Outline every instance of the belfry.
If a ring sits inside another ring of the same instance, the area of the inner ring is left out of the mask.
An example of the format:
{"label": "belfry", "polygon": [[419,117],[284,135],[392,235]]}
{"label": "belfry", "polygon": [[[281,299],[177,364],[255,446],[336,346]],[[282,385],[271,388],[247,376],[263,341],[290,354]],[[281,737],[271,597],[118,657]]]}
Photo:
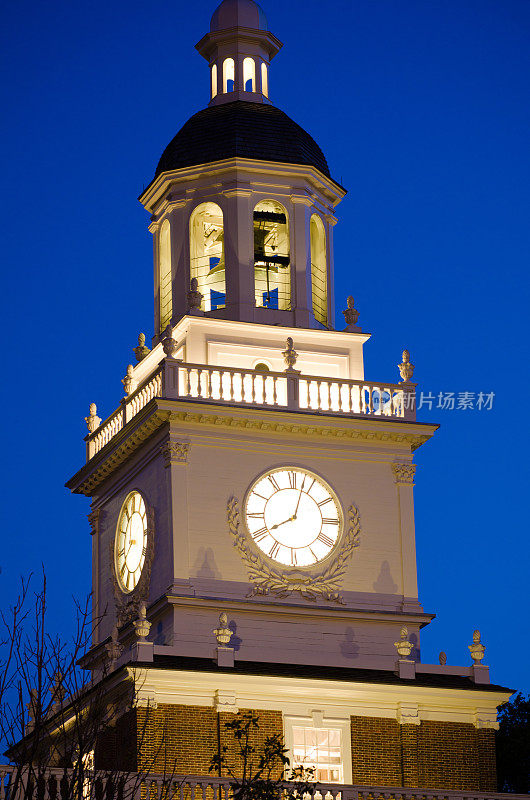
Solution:
{"label": "belfry", "polygon": [[[274,77],[271,61],[283,45],[269,30],[264,11],[252,0],[222,0],[196,49],[208,64],[209,105],[189,119],[166,147],[140,200],[149,215],[154,245],[154,335],[149,348],[142,337],[122,380],[125,394],[103,421],[93,403],[87,418],[86,463],[66,485],[91,499],[94,616],[99,619],[85,666],[96,675],[111,651],[113,682],[136,680],[137,704],[126,725],[150,728],[141,751],[124,754],[118,733],[114,749],[117,768],[141,767],[162,728],[165,748],[156,757],[156,773],[165,773],[169,757],[180,775],[207,781],[209,760],[220,742],[220,724],[244,709],[260,716],[260,734],[282,733],[292,763],[315,766],[317,780],[336,798],[350,786],[496,791],[494,738],[497,708],[511,692],[491,683],[479,632],[470,633],[470,665],[426,664],[421,659],[421,631],[433,618],[418,598],[413,496],[416,449],[431,439],[438,426],[416,421],[414,367],[406,350],[391,382],[365,380],[363,348],[370,336],[362,330],[353,298],[344,299],[344,321],[335,322],[333,231],[345,189],[331,175],[324,154],[312,137],[272,103]],[[146,723],[145,707],[157,710]]]}

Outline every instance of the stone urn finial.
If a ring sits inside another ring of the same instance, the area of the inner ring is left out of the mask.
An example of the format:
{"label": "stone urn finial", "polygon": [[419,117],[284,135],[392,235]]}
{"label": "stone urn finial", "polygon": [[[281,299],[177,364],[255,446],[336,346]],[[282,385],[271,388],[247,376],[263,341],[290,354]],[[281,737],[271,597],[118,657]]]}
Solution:
{"label": "stone urn finial", "polygon": [[93,433],[97,429],[101,423],[101,418],[97,414],[97,408],[95,403],[91,403],[89,407],[89,416],[84,418],[85,422],[86,422],[89,433]]}
{"label": "stone urn finial", "polygon": [[447,662],[447,654],[443,651],[442,650],[439,654],[439,663],[441,666],[445,666]]}
{"label": "stone urn finial", "polygon": [[480,632],[477,628],[473,633],[473,643],[470,645],[468,647],[475,666],[479,666],[481,662],[484,657],[485,651],[485,646],[481,642],[481,636]]}
{"label": "stone urn finial", "polygon": [[219,617],[219,627],[213,631],[216,637],[218,645],[223,646],[227,646],[232,636],[232,630],[228,626],[228,618],[226,613],[222,612]]}
{"label": "stone urn finial", "polygon": [[191,279],[190,285],[190,289],[187,294],[188,306],[191,313],[196,312],[201,310],[203,295],[198,288],[198,279],[195,277]]}
{"label": "stone urn finial", "polygon": [[112,667],[121,655],[123,649],[119,642],[118,635],[118,627],[114,625],[111,636],[111,640],[105,646],[108,658]]}
{"label": "stone urn finial", "polygon": [[138,617],[133,623],[135,630],[136,636],[139,641],[144,641],[149,634],[151,626],[151,623],[147,620],[146,613],[146,605],[145,601],[140,601],[138,608]]}
{"label": "stone urn finial", "polygon": [[139,333],[138,338],[138,347],[133,348],[133,352],[138,363],[142,361],[151,351],[145,344],[146,338],[144,333]]}
{"label": "stone urn finial", "polygon": [[49,690],[52,696],[52,701],[53,705],[57,706],[61,705],[65,697],[66,693],[63,682],[64,678],[60,670],[57,670],[54,675],[53,683]]}
{"label": "stone urn finial", "polygon": [[408,641],[408,631],[407,627],[403,626],[400,632],[400,640],[394,643],[395,648],[396,647],[398,654],[401,659],[408,659],[414,646],[411,642]]}
{"label": "stone urn finial", "polygon": [[410,362],[410,355],[409,351],[405,349],[402,354],[402,363],[398,364],[398,368],[402,379],[401,383],[407,383],[411,381],[414,371],[415,365]]}
{"label": "stone urn finial", "polygon": [[347,296],[347,309],[343,311],[343,315],[344,315],[347,326],[344,331],[351,332],[361,332],[361,328],[357,326],[357,322],[359,317],[359,311],[355,309],[354,300],[353,296]]}
{"label": "stone urn finial", "polygon": [[169,324],[166,328],[164,332],[164,337],[162,340],[162,344],[164,352],[167,357],[173,357],[176,352],[178,348],[177,342],[173,337],[173,330],[171,325]]}
{"label": "stone urn finial", "polygon": [[297,361],[298,355],[294,348],[294,343],[292,337],[288,337],[286,341],[286,349],[282,353],[286,367],[285,372],[291,372],[295,371],[294,367]]}
{"label": "stone urn finial", "polygon": [[132,364],[129,364],[127,367],[126,375],[121,381],[124,387],[125,392],[126,396],[131,394],[137,389],[138,381],[134,377],[134,368]]}

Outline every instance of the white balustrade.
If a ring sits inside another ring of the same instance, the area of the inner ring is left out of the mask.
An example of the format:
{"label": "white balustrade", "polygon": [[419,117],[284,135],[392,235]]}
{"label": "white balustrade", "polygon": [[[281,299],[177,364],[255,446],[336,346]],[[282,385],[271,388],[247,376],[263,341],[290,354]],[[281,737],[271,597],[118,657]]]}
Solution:
{"label": "white balustrade", "polygon": [[[83,778],[82,800],[231,800],[233,792],[229,778],[199,776],[165,775],[97,771],[93,772],[84,771]],[[364,786],[317,783],[312,791],[304,795],[303,800],[528,800],[528,795],[460,790]],[[0,800],[27,800],[30,796],[35,800],[56,800],[62,796],[71,797],[76,796],[75,788],[80,776],[72,770],[50,769],[41,773],[32,768],[30,778],[26,770],[17,771],[14,766],[0,766]],[[278,790],[278,800],[286,796],[288,789],[293,793],[297,784],[285,782]],[[69,785],[64,795],[61,789],[61,784],[66,780]],[[27,784],[32,783],[33,791]]]}
{"label": "white balustrade", "polygon": [[415,421],[414,384],[374,383],[347,379],[305,376],[295,372],[259,372],[252,370],[183,362],[167,357],[154,375],[123,401],[121,407],[102,423],[96,431],[87,437],[87,461],[97,453],[155,397],[221,404],[267,408],[335,415],[379,417]]}

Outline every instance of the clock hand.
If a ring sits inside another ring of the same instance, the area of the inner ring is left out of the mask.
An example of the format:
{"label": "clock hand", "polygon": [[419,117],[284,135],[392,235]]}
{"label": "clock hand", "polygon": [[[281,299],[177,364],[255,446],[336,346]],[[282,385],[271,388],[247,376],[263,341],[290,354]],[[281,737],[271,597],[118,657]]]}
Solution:
{"label": "clock hand", "polygon": [[297,518],[297,513],[299,506],[303,489],[303,488],[305,481],[305,477],[301,487],[300,492],[294,514],[291,518],[293,520]]}
{"label": "clock hand", "polygon": [[286,523],[295,519],[295,516],[291,516],[286,520],[282,522],[276,524],[271,527],[270,530],[272,530],[276,529],[282,525]]}

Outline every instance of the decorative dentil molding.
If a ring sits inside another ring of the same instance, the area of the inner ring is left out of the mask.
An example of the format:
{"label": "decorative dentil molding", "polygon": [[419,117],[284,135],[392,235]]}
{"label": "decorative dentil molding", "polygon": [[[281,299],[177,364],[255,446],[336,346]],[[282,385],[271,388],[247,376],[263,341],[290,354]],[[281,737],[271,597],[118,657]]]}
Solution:
{"label": "decorative dentil molding", "polygon": [[499,730],[499,723],[497,719],[497,714],[496,710],[485,709],[477,708],[474,717],[474,726],[478,729],[488,729]]}
{"label": "decorative dentil molding", "polygon": [[122,627],[132,621],[138,620],[141,616],[141,604],[147,602],[148,598],[151,573],[155,549],[155,515],[154,508],[148,505],[144,498],[147,515],[147,540],[145,560],[138,583],[131,592],[124,593],[120,587],[116,572],[115,555],[114,551],[115,545],[114,535],[109,543],[109,555],[112,566],[111,570],[116,609],[116,619],[118,627]]}
{"label": "decorative dentil molding", "polygon": [[169,468],[172,464],[181,463],[187,463],[190,449],[191,443],[168,440],[160,448],[164,461],[164,466]]}
{"label": "decorative dentil molding", "polygon": [[420,725],[421,723],[418,704],[410,703],[398,703],[397,710],[397,720],[400,725],[407,724]]}
{"label": "decorative dentil molding", "polygon": [[88,521],[90,525],[91,530],[90,532],[92,536],[97,536],[99,533],[100,524],[101,516],[101,508],[97,508],[91,512],[87,515]]}
{"label": "decorative dentil molding", "polygon": [[281,599],[296,591],[306,599],[314,601],[318,598],[344,604],[340,591],[346,568],[354,549],[360,545],[360,516],[357,508],[353,503],[348,510],[348,526],[334,560],[322,572],[315,572],[313,567],[309,573],[299,570],[283,569],[267,564],[259,551],[251,543],[248,537],[241,530],[241,514],[237,498],[231,497],[227,505],[227,516],[229,528],[233,541],[247,567],[249,579],[253,586],[248,596],[271,594]]}
{"label": "decorative dentil molding", "polygon": [[397,484],[414,484],[414,480],[416,469],[416,465],[411,463],[405,463],[395,462],[391,464],[394,477],[394,482]]}
{"label": "decorative dentil molding", "polygon": [[237,703],[237,698],[235,694],[226,690],[218,689],[215,690],[213,704],[217,712],[224,712],[237,714],[239,710]]}

